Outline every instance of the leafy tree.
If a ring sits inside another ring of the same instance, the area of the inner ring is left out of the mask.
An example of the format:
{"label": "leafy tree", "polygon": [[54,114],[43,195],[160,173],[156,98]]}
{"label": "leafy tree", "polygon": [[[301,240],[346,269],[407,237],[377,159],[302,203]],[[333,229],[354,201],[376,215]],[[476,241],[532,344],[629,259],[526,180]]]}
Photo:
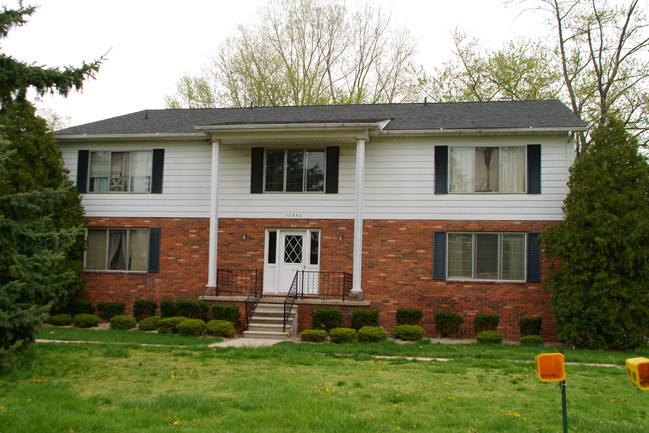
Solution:
{"label": "leafy tree", "polygon": [[573,166],[569,183],[570,191],[564,203],[565,221],[546,229],[540,240],[553,264],[546,288],[551,290],[551,305],[557,321],[559,339],[566,344],[587,348],[633,348],[642,343],[649,333],[649,186],[649,165],[645,156],[640,153],[637,140],[626,132],[623,121],[611,118],[600,125],[592,132],[592,142],[588,150]]}
{"label": "leafy tree", "polygon": [[[11,359],[10,355],[32,340],[45,314],[53,304],[64,302],[81,287],[83,232],[83,211],[80,197],[67,177],[60,151],[44,120],[36,116],[34,108],[25,98],[27,90],[32,88],[39,94],[55,91],[65,96],[70,90],[81,88],[84,79],[91,77],[98,70],[101,60],[75,68],[46,68],[24,63],[0,53],[0,252],[0,364]],[[4,38],[12,28],[26,23],[26,17],[36,11],[34,7],[24,7],[21,2],[17,10],[4,9],[0,12],[0,38]]]}
{"label": "leafy tree", "polygon": [[416,91],[412,60],[416,46],[406,29],[391,29],[389,16],[367,4],[362,10],[350,11],[342,1],[310,0],[274,0],[259,11],[255,22],[237,27],[237,31],[221,45],[215,57],[199,77],[184,76],[179,80],[176,94],[167,98],[168,108],[199,108],[219,106],[243,107],[251,104],[268,106],[394,102],[414,99]]}
{"label": "leafy tree", "polygon": [[[428,96],[436,101],[482,101],[506,99],[536,99],[559,98],[593,128],[612,115],[622,119],[627,130],[632,132],[645,147],[649,140],[649,58],[645,55],[649,49],[649,24],[637,0],[626,0],[623,5],[613,5],[606,0],[507,0],[510,5],[527,4],[537,13],[539,8],[548,12],[549,37],[537,42],[522,40],[511,42],[499,51],[482,51],[476,39],[469,39],[461,32],[454,32],[455,57],[430,75],[423,74],[418,82]],[[577,134],[577,155],[584,153],[589,145],[589,133]]]}

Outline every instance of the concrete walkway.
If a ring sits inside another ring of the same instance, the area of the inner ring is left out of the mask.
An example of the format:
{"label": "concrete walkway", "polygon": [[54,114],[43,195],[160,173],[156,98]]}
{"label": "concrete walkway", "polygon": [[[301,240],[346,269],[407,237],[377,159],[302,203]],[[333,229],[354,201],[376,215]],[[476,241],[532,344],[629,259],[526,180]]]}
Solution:
{"label": "concrete walkway", "polygon": [[208,347],[212,348],[221,347],[260,347],[271,346],[281,342],[288,341],[292,340],[274,339],[252,338],[234,338],[232,339],[226,340],[208,345]]}

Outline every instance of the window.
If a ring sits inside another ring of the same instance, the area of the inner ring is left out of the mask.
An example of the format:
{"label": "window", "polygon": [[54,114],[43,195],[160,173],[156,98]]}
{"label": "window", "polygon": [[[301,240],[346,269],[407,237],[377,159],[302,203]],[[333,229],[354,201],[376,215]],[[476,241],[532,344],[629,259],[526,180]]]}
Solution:
{"label": "window", "polygon": [[449,192],[456,193],[488,192],[517,193],[526,192],[526,147],[520,146],[518,147],[451,147],[449,151],[448,168]]}
{"label": "window", "polygon": [[162,185],[164,162],[164,149],[154,149],[141,151],[99,151],[79,150],[78,155],[77,185],[78,191],[82,193],[91,192],[101,193],[120,192],[147,193],[162,193]]}
{"label": "window", "polygon": [[155,250],[159,251],[159,229],[120,229],[88,229],[87,234],[86,269],[93,270],[149,271],[156,272],[157,262],[157,256],[152,256],[151,252]]}
{"label": "window", "polygon": [[264,191],[269,192],[324,192],[325,180],[325,149],[301,150],[267,149],[265,157],[265,172]]}
{"label": "window", "polygon": [[89,188],[89,192],[150,192],[151,185],[152,151],[137,151],[117,152],[99,151],[90,153]]}
{"label": "window", "polygon": [[334,146],[323,149],[273,149],[251,148],[251,162],[250,193],[257,194],[267,192],[311,192],[338,193],[339,157],[339,147]]}
{"label": "window", "polygon": [[447,274],[448,279],[504,280],[520,281],[525,280],[525,266],[526,258],[525,233],[448,233],[447,260],[448,265]]}

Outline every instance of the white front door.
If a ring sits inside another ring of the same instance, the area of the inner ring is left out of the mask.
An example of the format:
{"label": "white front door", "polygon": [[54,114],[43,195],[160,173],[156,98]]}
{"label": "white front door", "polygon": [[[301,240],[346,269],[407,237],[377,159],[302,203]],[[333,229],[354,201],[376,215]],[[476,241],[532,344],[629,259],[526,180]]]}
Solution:
{"label": "white front door", "polygon": [[[287,293],[298,271],[299,287],[306,294],[318,294],[318,284],[320,231],[315,230],[268,230],[266,238],[267,242],[265,267],[264,288],[264,293]],[[302,273],[299,271],[307,271]]]}

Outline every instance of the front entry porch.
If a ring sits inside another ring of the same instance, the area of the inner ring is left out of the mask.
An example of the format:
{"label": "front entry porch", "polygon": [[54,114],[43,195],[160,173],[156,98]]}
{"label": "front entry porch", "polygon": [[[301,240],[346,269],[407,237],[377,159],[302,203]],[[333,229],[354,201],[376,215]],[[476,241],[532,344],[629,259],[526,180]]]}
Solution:
{"label": "front entry porch", "polygon": [[218,268],[217,273],[217,286],[209,289],[199,298],[211,304],[217,303],[238,304],[244,320],[244,336],[253,336],[259,338],[289,338],[304,329],[311,328],[310,311],[316,308],[340,308],[344,314],[348,310],[347,317],[353,309],[369,306],[369,302],[350,298],[352,287],[352,274],[344,272],[336,272],[297,270],[294,274],[289,287],[283,290],[265,293],[264,288],[264,273],[262,269],[232,269]]}

